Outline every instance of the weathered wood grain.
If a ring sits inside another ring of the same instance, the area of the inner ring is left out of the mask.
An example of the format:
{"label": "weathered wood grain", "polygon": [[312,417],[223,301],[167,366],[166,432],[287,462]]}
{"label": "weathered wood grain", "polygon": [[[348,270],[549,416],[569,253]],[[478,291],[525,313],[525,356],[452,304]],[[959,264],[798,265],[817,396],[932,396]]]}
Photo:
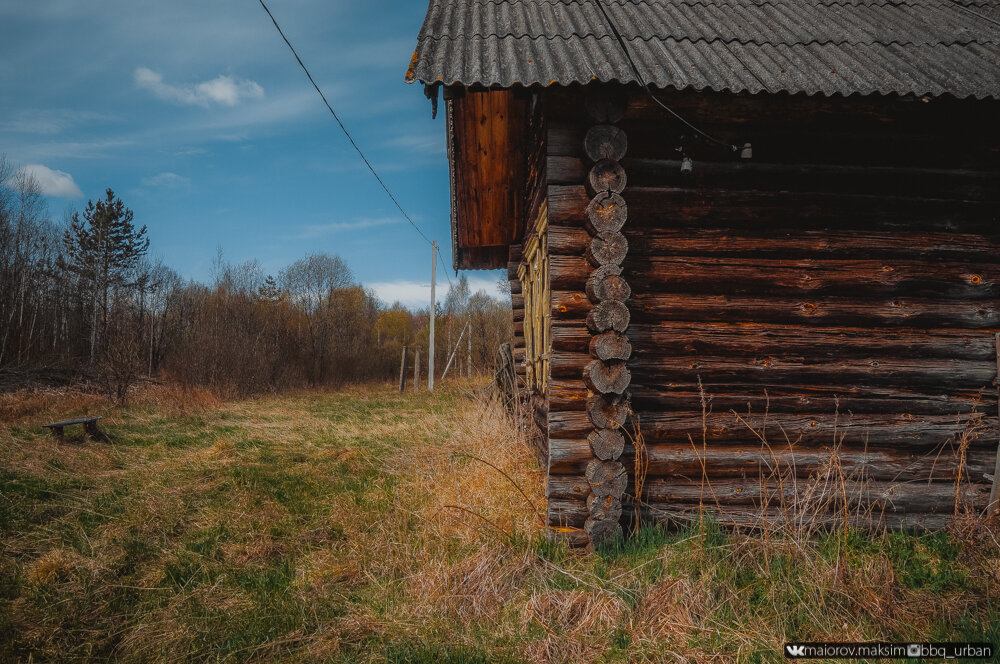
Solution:
{"label": "weathered wood grain", "polygon": [[[639,355],[665,355],[694,357],[700,355],[758,357],[773,355],[788,357],[804,356],[849,358],[865,356],[958,359],[989,361],[995,357],[993,335],[990,331],[976,332],[960,329],[931,328],[839,327],[819,327],[781,323],[674,321],[657,321],[648,323],[637,322],[629,325],[629,337]],[[587,353],[590,347],[591,334],[582,320],[565,322],[552,328],[553,350]]]}
{"label": "weathered wood grain", "polygon": [[[762,417],[747,417],[732,413],[710,413],[703,415],[699,410],[639,413],[640,428],[648,444],[703,442],[708,445],[733,445],[759,443],[760,429],[773,445],[795,444],[810,447],[838,444],[886,446],[914,452],[925,452],[929,448],[954,441],[967,432],[972,446],[988,446],[1000,433],[996,419],[980,413],[957,415],[918,415],[907,413],[846,414],[830,413],[787,413],[773,419],[769,428]],[[549,433],[551,438],[584,439],[595,426],[586,411],[550,411],[549,416]]]}
{"label": "weathered wood grain", "polygon": [[[863,357],[846,359],[768,356],[757,358],[700,355],[694,358],[663,355],[654,352],[639,356],[628,364],[638,381],[646,385],[695,384],[700,378],[703,383],[739,383],[747,386],[757,383],[780,385],[787,384],[838,384],[854,389],[864,387],[906,385],[913,389],[920,387],[936,388],[943,393],[981,391],[998,377],[995,362],[948,359]],[[565,378],[590,373],[594,361],[590,353],[573,353],[562,351],[551,351],[551,373],[553,377]],[[611,379],[610,371],[598,371],[597,382]]]}
{"label": "weathered wood grain", "polygon": [[596,429],[587,435],[587,440],[595,457],[600,460],[614,460],[619,458],[624,450],[625,441],[621,431],[613,429]]}
{"label": "weathered wood grain", "polygon": [[[995,233],[996,206],[994,202],[924,198],[900,198],[889,196],[801,192],[779,192],[712,190],[692,190],[681,187],[629,187],[628,192],[628,216],[631,227],[652,228],[661,226],[722,227],[732,224],[781,227],[829,225],[834,227],[881,231],[892,229],[942,232],[959,226],[964,232]],[[587,209],[590,199],[584,186],[549,185],[549,220],[553,225],[587,223]]]}
{"label": "weathered wood grain", "polygon": [[[631,256],[743,256],[753,258],[801,258],[805,256],[816,258],[885,259],[953,259],[960,262],[1000,263],[1000,231],[988,228],[976,234],[962,231],[936,232],[903,227],[890,230],[827,228],[822,229],[797,226],[771,226],[766,229],[743,227],[702,227],[698,228],[670,226],[641,227],[630,225],[627,232],[635,244],[630,251]],[[592,238],[581,222],[550,224],[549,237],[549,252],[558,255],[581,255]]]}
{"label": "weathered wood grain", "polygon": [[625,170],[618,161],[611,159],[601,159],[591,167],[587,175],[587,183],[590,193],[594,194],[611,192],[620,194],[626,187],[627,179]]}
{"label": "weathered wood grain", "polygon": [[583,138],[583,152],[591,161],[596,162],[603,160],[609,160],[620,161],[625,155],[628,149],[628,139],[626,133],[619,127],[609,124],[600,124],[589,127]]}
{"label": "weathered wood grain", "polygon": [[[772,476],[777,471],[805,478],[836,463],[847,477],[886,481],[915,480],[955,481],[961,459],[954,447],[938,450],[908,450],[899,448],[842,444],[835,452],[832,446],[809,447],[799,444],[789,444],[781,439],[764,447],[756,437],[734,444],[702,445],[701,440],[669,443],[649,442],[646,449],[648,478],[661,477],[671,479],[700,480],[707,473],[710,478],[732,477],[753,479]],[[550,442],[550,476],[583,475],[592,454],[586,439],[554,437]],[[995,451],[984,446],[969,448],[962,474],[978,482],[993,469]],[[621,460],[630,474],[634,472],[634,447],[627,442]],[[783,436],[776,426],[777,436]]]}
{"label": "weathered wood grain", "polygon": [[624,362],[615,360],[607,361],[592,359],[583,367],[582,374],[584,382],[590,390],[596,393],[605,395],[610,394],[622,394],[628,387],[631,381],[631,374]]}
{"label": "weathered wood grain", "polygon": [[912,295],[949,300],[957,299],[996,299],[1000,294],[1000,265],[993,263],[974,263],[958,259],[944,263],[912,259],[874,260],[866,259],[794,258],[768,259],[752,257],[661,257],[657,256],[626,260],[626,266],[631,282],[647,291],[771,294],[846,295],[856,294],[861,296]]}
{"label": "weathered wood grain", "polygon": [[[846,326],[867,326],[940,327],[995,329],[1000,327],[1000,301],[945,301],[922,298],[862,299],[843,296],[801,297],[768,297],[642,292],[637,284],[629,308],[637,321],[677,320],[688,321],[751,322],[770,321],[786,323]],[[553,300],[565,301],[572,294],[553,291]]]}
{"label": "weathered wood grain", "polygon": [[628,307],[622,302],[618,300],[607,300],[599,303],[590,308],[586,316],[586,323],[589,330],[595,334],[611,331],[622,333],[626,331],[630,323],[631,315]]}
{"label": "weathered wood grain", "polygon": [[599,302],[614,300],[625,302],[631,297],[631,288],[625,278],[621,276],[621,267],[612,264],[596,268],[587,279],[585,290],[590,301]]}
{"label": "weathered wood grain", "polygon": [[586,246],[586,259],[595,267],[611,264],[620,265],[624,260],[628,252],[629,247],[628,242],[624,234],[620,232],[600,234],[591,238]]}
{"label": "weathered wood grain", "polygon": [[632,347],[628,337],[619,332],[611,331],[598,334],[590,337],[588,347],[589,354],[593,357],[602,360],[627,360],[631,357],[632,351]]}
{"label": "weathered wood grain", "polygon": [[[589,395],[585,402],[585,416],[592,427],[616,429],[626,423],[628,414],[628,404],[626,396],[613,394]],[[589,429],[584,428],[583,432],[587,433]]]}
{"label": "weathered wood grain", "polygon": [[594,236],[604,233],[620,232],[628,218],[628,206],[623,198],[619,194],[611,192],[602,192],[593,197],[587,204],[585,211],[586,215],[585,222],[587,228]]}
{"label": "weathered wood grain", "polygon": [[623,495],[628,484],[628,476],[624,467],[619,461],[592,459],[588,463],[584,475],[591,489],[588,501],[591,497],[598,499],[612,498],[620,500]]}

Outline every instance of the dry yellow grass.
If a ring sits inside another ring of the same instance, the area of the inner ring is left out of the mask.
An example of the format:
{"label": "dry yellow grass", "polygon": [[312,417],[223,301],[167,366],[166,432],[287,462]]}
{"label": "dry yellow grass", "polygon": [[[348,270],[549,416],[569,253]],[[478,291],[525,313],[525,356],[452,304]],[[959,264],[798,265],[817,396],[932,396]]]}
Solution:
{"label": "dry yellow grass", "polygon": [[[756,535],[724,532],[707,522],[680,532],[647,529],[616,550],[577,553],[547,540],[539,512],[544,505],[544,477],[514,422],[486,398],[467,396],[482,383],[466,380],[446,383],[438,392],[400,395],[389,385],[352,388],[334,394],[307,392],[240,402],[221,402],[208,395],[152,387],[123,411],[82,393],[4,396],[0,434],[0,661],[202,661],[541,662],[784,661],[779,649],[785,639],[992,639],[999,642],[1000,550],[990,523],[950,535],[916,536],[846,532]],[[46,418],[84,409],[102,414],[114,442],[57,443],[34,426]]]}

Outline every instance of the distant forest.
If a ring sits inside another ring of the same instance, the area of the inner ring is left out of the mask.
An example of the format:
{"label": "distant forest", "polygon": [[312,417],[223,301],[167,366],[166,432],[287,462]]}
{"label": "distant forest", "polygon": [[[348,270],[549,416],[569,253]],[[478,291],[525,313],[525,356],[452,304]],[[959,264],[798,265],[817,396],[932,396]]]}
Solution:
{"label": "distant forest", "polygon": [[[240,397],[294,387],[315,387],[398,377],[402,346],[419,347],[424,377],[429,330],[429,309],[413,313],[397,303],[388,306],[355,280],[348,265],[339,256],[320,253],[304,256],[273,275],[265,274],[257,260],[233,265],[217,255],[210,284],[186,280],[166,265],[151,259],[147,230],[112,190],[59,222],[51,220],[36,182],[0,155],[0,351],[0,389],[11,389],[38,379],[93,382],[118,401],[125,401],[130,387],[145,377],[208,388],[221,394]],[[509,304],[481,292],[471,293],[463,276],[437,306],[435,327],[437,375],[441,373],[463,330],[472,337],[463,337],[450,372],[480,371],[492,365],[498,345],[512,337]]]}

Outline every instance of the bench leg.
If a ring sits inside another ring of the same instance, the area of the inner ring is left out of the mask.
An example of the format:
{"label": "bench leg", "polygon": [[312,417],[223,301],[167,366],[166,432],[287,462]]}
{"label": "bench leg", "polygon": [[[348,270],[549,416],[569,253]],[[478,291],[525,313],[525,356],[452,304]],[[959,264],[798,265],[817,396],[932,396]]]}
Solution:
{"label": "bench leg", "polygon": [[84,425],[86,434],[91,438],[97,440],[104,440],[104,435],[98,427],[97,422],[89,422]]}
{"label": "bench leg", "polygon": [[53,437],[57,440],[61,441],[64,439],[63,432],[63,427],[51,427],[50,431]]}

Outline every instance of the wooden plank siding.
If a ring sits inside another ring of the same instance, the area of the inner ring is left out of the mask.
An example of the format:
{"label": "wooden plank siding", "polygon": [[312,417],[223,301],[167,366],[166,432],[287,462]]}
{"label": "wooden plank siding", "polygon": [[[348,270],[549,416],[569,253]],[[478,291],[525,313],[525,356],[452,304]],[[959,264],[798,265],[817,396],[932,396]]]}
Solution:
{"label": "wooden plank siding", "polygon": [[451,163],[456,265],[465,269],[501,268],[507,257],[508,246],[520,237],[525,216],[524,184],[527,174],[526,150],[529,126],[529,104],[512,90],[488,90],[484,91],[470,91],[447,101],[450,132],[449,156]]}
{"label": "wooden plank siding", "polygon": [[[834,447],[860,505],[871,507],[889,526],[941,525],[954,510],[956,473],[964,456],[962,498],[975,508],[984,508],[998,442],[996,332],[1000,331],[1000,130],[992,118],[1000,117],[1000,103],[950,100],[841,99],[664,92],[661,97],[688,119],[729,141],[753,143],[753,159],[745,160],[688,139],[686,151],[694,158],[694,174],[682,176],[676,149],[685,130],[636,92],[620,125],[629,139],[624,160],[628,253],[620,268],[630,286],[631,400],[649,455],[644,514],[664,518],[693,513],[703,503],[719,511],[723,521],[747,523],[753,504],[777,520],[776,505],[794,499],[772,470],[803,480],[829,470]],[[584,136],[594,120],[585,113],[584,90],[572,87],[545,91],[547,127],[546,165],[552,325],[551,375],[548,405],[550,526],[581,528],[587,517],[588,418],[583,370],[592,360],[586,317],[594,306],[584,291],[592,268],[585,256],[592,237],[585,224],[592,193],[585,182],[593,162],[584,155]],[[634,446],[629,442],[621,461],[634,473]]]}

